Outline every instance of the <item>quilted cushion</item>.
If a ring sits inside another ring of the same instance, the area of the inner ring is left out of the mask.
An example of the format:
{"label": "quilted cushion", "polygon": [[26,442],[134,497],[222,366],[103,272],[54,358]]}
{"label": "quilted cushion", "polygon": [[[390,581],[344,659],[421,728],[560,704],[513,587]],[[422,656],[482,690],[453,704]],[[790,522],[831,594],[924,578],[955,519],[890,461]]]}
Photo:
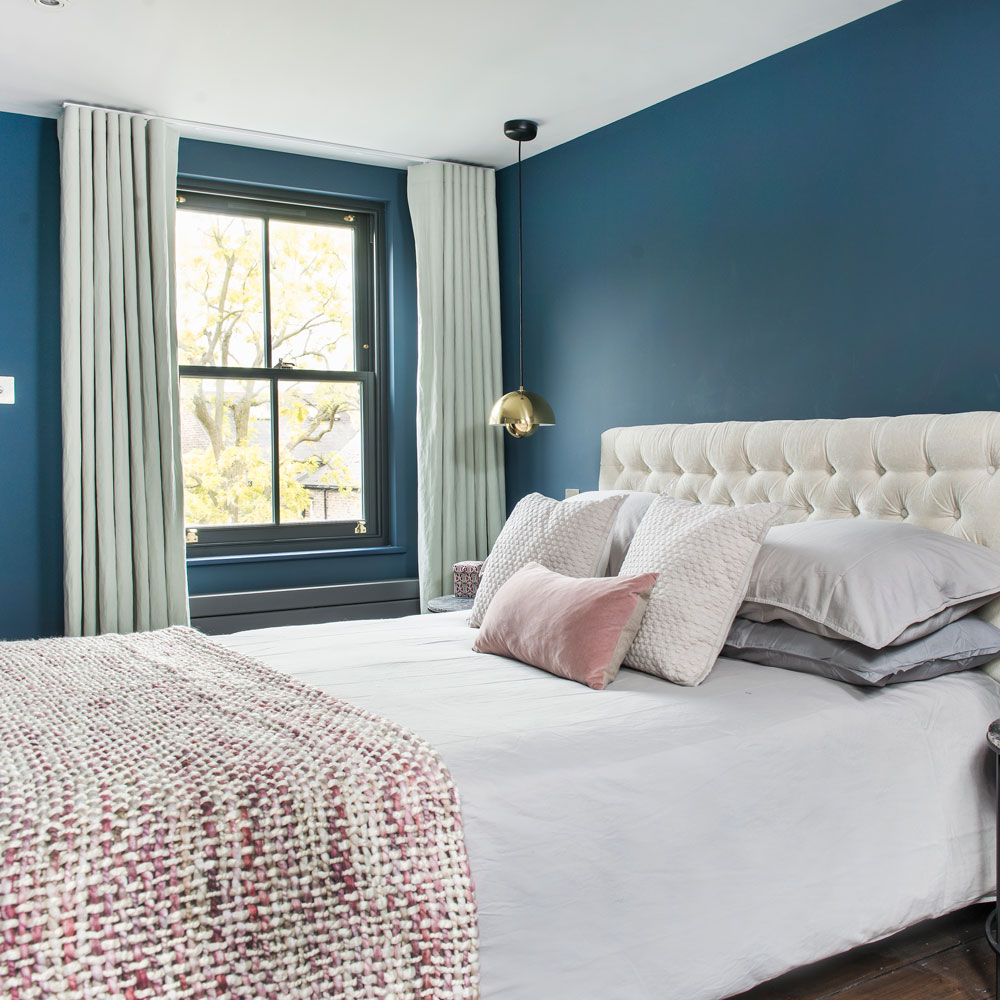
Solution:
{"label": "quilted cushion", "polygon": [[736,507],[696,504],[662,495],[649,507],[633,539],[621,569],[621,576],[651,572],[659,574],[644,618],[624,664],[682,685],[698,685],[709,675],[743,598],[764,533],[784,509],[782,504],[770,503]]}
{"label": "quilted cushion", "polygon": [[603,496],[581,502],[565,503],[534,493],[523,498],[514,508],[484,564],[469,623],[473,627],[479,627],[489,605],[499,588],[519,569],[531,562],[537,562],[548,569],[572,577],[590,577],[598,574],[614,519],[623,500],[621,495]]}

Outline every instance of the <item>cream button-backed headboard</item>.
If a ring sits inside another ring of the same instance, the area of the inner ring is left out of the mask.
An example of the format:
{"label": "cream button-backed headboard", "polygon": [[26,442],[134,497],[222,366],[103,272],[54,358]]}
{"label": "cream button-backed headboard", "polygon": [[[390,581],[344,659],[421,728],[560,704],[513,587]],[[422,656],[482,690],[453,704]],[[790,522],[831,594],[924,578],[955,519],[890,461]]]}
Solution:
{"label": "cream button-backed headboard", "polygon": [[[865,418],[651,425],[609,429],[602,434],[600,488],[653,491],[700,503],[743,504],[778,500],[788,506],[784,521],[862,517],[905,522],[955,535],[1000,551],[1000,412],[983,411],[952,414]],[[999,597],[975,613],[1000,628]],[[1000,682],[1000,657],[983,669]]]}
{"label": "cream button-backed headboard", "polygon": [[602,436],[600,488],[654,491],[701,503],[740,504],[778,500],[789,507],[784,521],[860,517],[902,521],[959,536],[1000,550],[1000,412],[986,411],[954,414],[864,418],[650,425],[609,429]]}

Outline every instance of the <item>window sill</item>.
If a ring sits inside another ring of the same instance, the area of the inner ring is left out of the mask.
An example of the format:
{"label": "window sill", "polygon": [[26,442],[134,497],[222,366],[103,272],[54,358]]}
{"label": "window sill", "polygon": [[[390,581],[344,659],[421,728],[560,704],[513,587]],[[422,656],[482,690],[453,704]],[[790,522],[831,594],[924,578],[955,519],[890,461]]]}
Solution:
{"label": "window sill", "polygon": [[186,561],[188,566],[205,566],[310,559],[356,557],[362,557],[405,554],[407,550],[404,546],[375,546],[350,548],[258,553],[251,553],[232,555],[202,556],[189,556]]}

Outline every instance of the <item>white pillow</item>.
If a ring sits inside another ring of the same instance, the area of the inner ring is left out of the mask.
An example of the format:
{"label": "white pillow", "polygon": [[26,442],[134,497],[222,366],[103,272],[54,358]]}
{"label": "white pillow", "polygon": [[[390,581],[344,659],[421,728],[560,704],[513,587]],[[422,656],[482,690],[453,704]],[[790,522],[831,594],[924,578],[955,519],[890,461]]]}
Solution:
{"label": "white pillow", "polygon": [[860,518],[782,524],[770,531],[758,556],[739,617],[761,622],[780,620],[820,636],[849,639],[873,648],[901,645],[931,633],[978,608],[1000,592],[1000,554],[975,543],[916,525]]}
{"label": "white pillow", "polygon": [[735,506],[697,504],[661,495],[650,505],[632,541],[619,575],[630,575],[648,572],[659,573],[640,629],[625,660],[625,665],[691,687],[702,682],[712,669],[742,601],[764,533],[785,508],[780,504],[772,503]]}
{"label": "white pillow", "polygon": [[614,576],[618,575],[632,539],[647,509],[659,494],[647,492],[620,490],[613,491],[587,491],[568,498],[565,502],[571,503],[600,497],[617,496],[623,497],[623,501],[614,520],[605,549],[603,561],[604,569],[599,569],[597,575]]}
{"label": "white pillow", "polygon": [[591,577],[603,574],[602,563],[609,534],[616,514],[623,501],[622,495],[605,495],[575,503],[560,502],[534,492],[523,498],[514,508],[484,564],[469,623],[473,627],[479,627],[491,600],[499,589],[515,572],[531,562],[536,562],[550,570],[570,577]]}

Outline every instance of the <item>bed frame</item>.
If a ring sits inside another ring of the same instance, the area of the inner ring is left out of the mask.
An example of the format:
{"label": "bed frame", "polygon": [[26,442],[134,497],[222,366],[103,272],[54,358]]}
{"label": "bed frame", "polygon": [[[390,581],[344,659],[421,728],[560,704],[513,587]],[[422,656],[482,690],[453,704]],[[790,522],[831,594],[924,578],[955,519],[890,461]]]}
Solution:
{"label": "bed frame", "polygon": [[[787,506],[783,522],[858,517],[905,522],[964,538],[1000,550],[1000,414],[994,410],[941,415],[650,425],[608,429],[602,436],[599,488],[639,490],[663,493],[693,502],[736,505],[777,500]],[[993,909],[987,922],[986,936],[997,957],[995,968],[996,989],[1000,995],[1000,952]],[[1000,887],[1000,757],[997,762],[997,883]],[[975,613],[1000,627],[999,598]],[[984,669],[1000,682],[999,658]]]}
{"label": "bed frame", "polygon": [[[1000,545],[1000,412],[985,411],[939,415],[654,425],[614,428],[602,434],[599,489],[625,489],[664,493],[693,502],[736,505],[772,501],[787,504],[784,522],[856,517],[905,522],[962,537],[997,550]],[[1000,627],[1000,598],[978,613]]]}

